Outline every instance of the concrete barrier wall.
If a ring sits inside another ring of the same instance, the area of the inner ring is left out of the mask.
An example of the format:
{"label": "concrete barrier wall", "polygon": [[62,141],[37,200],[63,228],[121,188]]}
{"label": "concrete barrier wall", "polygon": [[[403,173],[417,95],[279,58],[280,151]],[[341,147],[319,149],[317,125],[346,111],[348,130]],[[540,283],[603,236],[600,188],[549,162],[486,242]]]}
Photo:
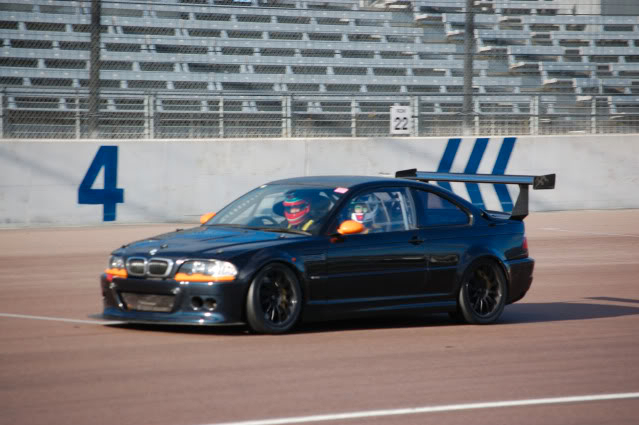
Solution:
{"label": "concrete barrier wall", "polygon": [[[137,140],[65,141],[0,140],[0,226],[96,224],[112,220],[120,223],[196,221],[201,213],[216,210],[250,189],[271,180],[293,176],[339,174],[392,175],[398,170],[412,168],[428,171],[440,170],[458,172],[498,173],[501,168],[508,174],[557,174],[556,190],[531,192],[531,211],[639,208],[639,135],[615,135],[611,136],[570,136],[502,138],[469,138],[283,139],[246,140],[242,139],[141,141]],[[482,198],[489,209],[502,209],[493,185],[481,185]],[[453,191],[468,198],[465,185],[453,183]],[[517,189],[513,187],[511,195],[515,198]]]}

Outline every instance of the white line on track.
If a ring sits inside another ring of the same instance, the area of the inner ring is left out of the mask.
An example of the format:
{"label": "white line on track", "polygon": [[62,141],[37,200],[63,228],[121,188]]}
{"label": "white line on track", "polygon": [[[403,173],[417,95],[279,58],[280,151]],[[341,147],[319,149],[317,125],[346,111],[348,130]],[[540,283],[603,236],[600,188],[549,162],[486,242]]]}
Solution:
{"label": "white line on track", "polygon": [[0,317],[18,318],[25,319],[37,320],[54,321],[76,323],[86,324],[101,325],[112,325],[121,324],[124,322],[116,321],[87,320],[61,318],[41,316],[26,315],[20,314],[0,313]]}
{"label": "white line on track", "polygon": [[635,238],[639,238],[639,235],[631,234],[608,233],[604,232],[579,231],[575,230],[569,230],[557,228],[552,228],[548,227],[546,228],[541,228],[541,230],[561,232],[581,234],[585,235],[604,236],[627,237]]}
{"label": "white line on track", "polygon": [[639,398],[639,392],[626,393],[591,395],[533,399],[475,403],[420,407],[396,409],[365,411],[331,414],[258,420],[235,422],[217,423],[208,425],[275,425],[301,423],[305,423],[340,420],[403,415],[426,413],[454,411],[477,409],[512,407],[569,403],[627,399]]}

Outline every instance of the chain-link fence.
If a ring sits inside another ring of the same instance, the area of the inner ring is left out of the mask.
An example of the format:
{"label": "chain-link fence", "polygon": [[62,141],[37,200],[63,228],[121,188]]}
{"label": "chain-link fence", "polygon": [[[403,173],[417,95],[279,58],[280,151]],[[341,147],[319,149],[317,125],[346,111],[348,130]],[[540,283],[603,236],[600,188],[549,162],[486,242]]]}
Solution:
{"label": "chain-link fence", "polygon": [[[471,133],[479,135],[599,133],[639,132],[639,5],[624,4],[623,8],[605,0],[586,2],[495,0],[474,1],[475,31],[472,113],[463,112],[465,0],[422,1],[338,0],[327,2],[304,0],[180,0],[158,1],[109,0],[77,1],[47,0],[0,0],[0,138],[60,138],[365,137],[388,136],[391,132],[391,106],[406,106],[409,123],[407,136],[460,136],[465,117],[472,116]],[[92,24],[96,6],[100,25]]]}
{"label": "chain-link fence", "polygon": [[[104,92],[100,99],[98,138],[206,138],[311,137],[382,137],[391,134],[391,106],[404,105],[410,110],[410,124],[406,136],[460,136],[463,121],[461,97],[451,99],[446,97],[397,95],[381,97],[337,95],[331,96],[281,95],[277,96],[235,95],[218,96],[187,93],[158,93]],[[639,128],[639,109],[627,114],[611,115],[609,98],[592,96],[564,109],[561,96],[542,96],[534,95],[499,103],[489,98],[478,97],[475,102],[479,112],[474,115],[472,132],[477,135],[539,135],[584,133],[591,134],[636,132]],[[37,95],[7,90],[2,97],[2,133],[5,138],[85,138],[89,136],[88,119],[88,94],[49,93]]]}

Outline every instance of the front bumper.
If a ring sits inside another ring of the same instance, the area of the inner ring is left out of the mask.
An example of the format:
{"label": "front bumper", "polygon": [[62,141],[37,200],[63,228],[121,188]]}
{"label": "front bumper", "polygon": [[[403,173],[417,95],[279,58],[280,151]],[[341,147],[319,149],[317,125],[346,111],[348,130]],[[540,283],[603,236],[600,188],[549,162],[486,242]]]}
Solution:
{"label": "front bumper", "polygon": [[[130,323],[172,324],[195,325],[231,325],[244,323],[244,305],[246,289],[240,282],[203,283],[199,282],[180,282],[169,279],[117,278],[108,279],[106,274],[102,274],[100,282],[103,298],[104,310],[102,315],[104,319],[117,320]],[[136,305],[131,305],[132,296],[126,294],[132,294],[133,298],[142,300],[163,299],[162,305],[155,306],[149,301],[146,305],[143,301]]]}
{"label": "front bumper", "polygon": [[506,264],[508,275],[508,281],[510,282],[507,303],[510,304],[522,299],[530,288],[532,283],[535,260],[529,257],[523,259],[508,261]]}

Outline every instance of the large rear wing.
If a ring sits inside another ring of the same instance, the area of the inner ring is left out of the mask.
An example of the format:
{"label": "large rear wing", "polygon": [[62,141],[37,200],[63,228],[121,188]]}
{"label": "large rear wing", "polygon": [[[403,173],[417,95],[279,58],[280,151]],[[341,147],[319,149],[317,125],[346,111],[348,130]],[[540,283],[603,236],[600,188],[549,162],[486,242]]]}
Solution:
{"label": "large rear wing", "polygon": [[530,185],[536,190],[541,189],[554,189],[555,185],[555,174],[551,174],[538,176],[526,175],[503,175],[481,174],[448,173],[442,172],[429,172],[417,171],[417,169],[409,169],[396,172],[395,177],[422,181],[425,182],[435,181],[477,183],[502,184],[515,184],[519,185],[520,191],[511,213],[511,218],[519,220],[523,220],[528,215],[529,201],[528,194]]}

